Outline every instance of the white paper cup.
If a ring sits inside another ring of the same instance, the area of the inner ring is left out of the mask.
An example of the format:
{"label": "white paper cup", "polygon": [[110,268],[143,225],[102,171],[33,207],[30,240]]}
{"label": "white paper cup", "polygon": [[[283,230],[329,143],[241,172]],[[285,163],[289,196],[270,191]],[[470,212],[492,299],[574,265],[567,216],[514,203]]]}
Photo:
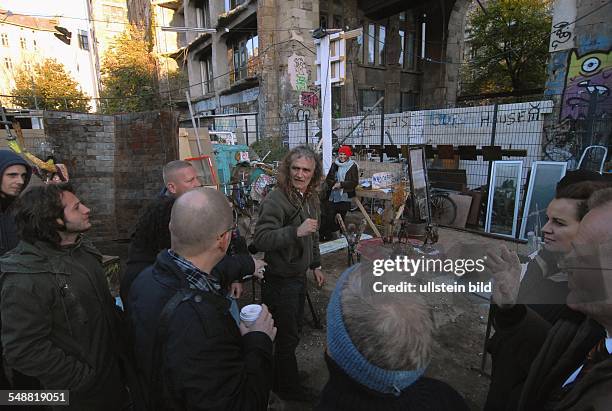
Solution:
{"label": "white paper cup", "polygon": [[251,304],[242,308],[240,312],[240,319],[247,327],[251,327],[255,322],[259,316],[262,310],[262,306],[258,304]]}

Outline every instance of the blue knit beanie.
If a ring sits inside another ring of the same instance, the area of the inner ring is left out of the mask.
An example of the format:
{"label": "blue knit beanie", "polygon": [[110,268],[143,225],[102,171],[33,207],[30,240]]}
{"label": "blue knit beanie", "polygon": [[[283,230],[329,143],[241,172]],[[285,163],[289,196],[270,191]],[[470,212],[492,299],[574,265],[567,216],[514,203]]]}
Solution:
{"label": "blue knit beanie", "polygon": [[344,372],[352,379],[360,384],[380,393],[400,395],[403,390],[418,380],[424,372],[425,368],[407,371],[387,370],[378,367],[370,363],[358,350],[354,345],[347,331],[343,321],[341,297],[343,287],[350,275],[358,265],[346,270],[337,282],[327,308],[327,347],[329,355]]}

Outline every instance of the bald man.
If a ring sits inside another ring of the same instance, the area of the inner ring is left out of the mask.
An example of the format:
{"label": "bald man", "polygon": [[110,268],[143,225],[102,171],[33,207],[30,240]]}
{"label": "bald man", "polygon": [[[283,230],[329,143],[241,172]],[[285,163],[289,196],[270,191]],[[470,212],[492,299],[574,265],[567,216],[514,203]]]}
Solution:
{"label": "bald man", "polygon": [[[199,188],[187,192],[176,201],[172,209],[170,225],[171,249],[160,252],[154,265],[141,273],[134,282],[129,298],[129,316],[133,330],[137,363],[150,390],[150,404],[156,404],[160,409],[191,410],[217,409],[222,410],[266,410],[272,381],[272,344],[276,334],[273,320],[265,304],[257,321],[250,327],[240,322],[230,309],[230,302],[221,288],[218,278],[210,274],[214,266],[224,257],[230,241],[233,222],[231,209],[224,195],[213,189]],[[199,221],[207,221],[207,230],[201,230]]]}
{"label": "bald man", "polygon": [[[196,171],[190,162],[182,160],[175,160],[166,164],[163,169],[164,192],[156,199],[146,206],[132,232],[125,272],[121,281],[121,298],[126,303],[129,299],[128,294],[135,278],[146,268],[154,263],[159,252],[170,247],[170,232],[168,227],[172,207],[177,198],[193,188],[202,187]],[[232,237],[234,242],[232,248],[237,249],[237,254],[223,260],[216,270],[233,277],[244,276],[262,268],[266,264],[251,257],[246,249],[246,242],[243,247],[241,244],[245,241],[234,232]],[[242,288],[239,282],[233,282],[230,289],[236,298],[240,297]],[[194,222],[197,227],[206,231],[210,220],[201,218]],[[224,279],[224,286],[230,286],[230,282],[226,283]]]}

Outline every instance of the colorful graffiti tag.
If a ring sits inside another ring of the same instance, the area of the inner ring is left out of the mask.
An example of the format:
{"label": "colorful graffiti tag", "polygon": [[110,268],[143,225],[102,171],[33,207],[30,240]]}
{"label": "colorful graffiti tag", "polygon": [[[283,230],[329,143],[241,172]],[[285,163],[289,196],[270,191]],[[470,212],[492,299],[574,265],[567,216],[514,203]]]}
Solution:
{"label": "colorful graffiti tag", "polygon": [[612,97],[610,93],[612,86],[612,59],[610,58],[612,51],[593,51],[579,57],[573,50],[569,55],[566,80],[562,103],[561,119],[581,119],[599,117],[611,111],[612,107]]}

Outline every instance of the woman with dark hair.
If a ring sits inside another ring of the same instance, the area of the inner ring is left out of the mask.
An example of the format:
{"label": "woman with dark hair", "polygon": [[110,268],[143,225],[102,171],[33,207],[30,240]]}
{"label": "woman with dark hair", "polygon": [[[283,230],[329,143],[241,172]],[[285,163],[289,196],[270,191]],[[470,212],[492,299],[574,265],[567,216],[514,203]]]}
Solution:
{"label": "woman with dark hair", "polygon": [[590,197],[592,193],[610,185],[602,181],[586,181],[565,185],[562,180],[558,185],[555,197],[548,206],[546,211],[548,220],[542,229],[544,240],[544,246],[527,265],[525,274],[521,282],[518,297],[518,302],[527,304],[544,319],[553,324],[558,318],[565,305],[565,301],[568,294],[567,275],[558,266],[559,260],[571,250],[571,244],[576,235],[581,220],[587,212],[586,200]]}

